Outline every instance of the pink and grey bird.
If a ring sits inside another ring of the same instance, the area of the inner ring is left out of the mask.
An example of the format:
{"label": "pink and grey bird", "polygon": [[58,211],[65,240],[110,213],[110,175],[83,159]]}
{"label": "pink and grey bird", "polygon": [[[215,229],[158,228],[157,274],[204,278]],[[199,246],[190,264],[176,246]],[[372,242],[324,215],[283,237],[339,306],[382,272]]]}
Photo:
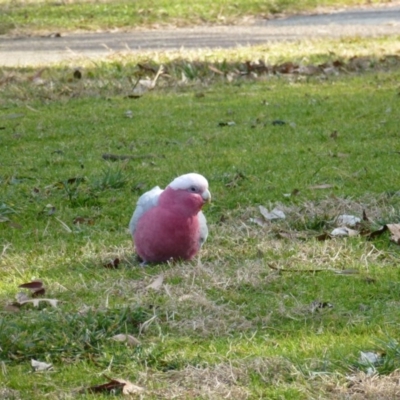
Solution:
{"label": "pink and grey bird", "polygon": [[196,173],[190,173],[178,177],[171,182],[164,191],[158,186],[143,194],[139,199],[129,225],[137,253],[144,263],[151,262],[163,262],[172,259],[190,260],[196,255],[208,236],[208,230],[205,216],[201,210],[203,205],[211,199],[206,178]]}

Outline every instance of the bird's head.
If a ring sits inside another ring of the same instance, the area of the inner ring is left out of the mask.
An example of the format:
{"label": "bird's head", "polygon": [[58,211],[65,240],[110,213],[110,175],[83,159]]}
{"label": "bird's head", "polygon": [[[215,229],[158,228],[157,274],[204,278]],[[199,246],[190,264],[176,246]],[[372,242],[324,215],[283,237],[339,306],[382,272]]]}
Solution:
{"label": "bird's head", "polygon": [[208,181],[202,175],[195,173],[191,173],[182,175],[173,180],[168,186],[165,191],[168,196],[175,204],[185,208],[196,214],[201,209],[204,204],[211,201],[211,195],[208,189]]}

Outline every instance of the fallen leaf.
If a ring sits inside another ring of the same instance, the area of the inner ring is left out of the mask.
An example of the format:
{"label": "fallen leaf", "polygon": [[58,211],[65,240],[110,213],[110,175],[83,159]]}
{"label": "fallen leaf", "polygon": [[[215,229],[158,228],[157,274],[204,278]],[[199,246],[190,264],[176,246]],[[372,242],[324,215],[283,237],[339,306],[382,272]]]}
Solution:
{"label": "fallen leaf", "polygon": [[19,285],[18,287],[23,288],[25,288],[33,290],[41,289],[43,286],[43,282],[40,280],[35,280],[33,281]]}
{"label": "fallen leaf", "polygon": [[352,215],[348,215],[344,214],[339,216],[336,218],[336,223],[339,225],[351,227],[353,227],[360,223],[361,221],[361,219]]}
{"label": "fallen leaf", "polygon": [[265,222],[266,221],[260,218],[250,218],[249,221],[258,225],[262,227],[269,225]]}
{"label": "fallen leaf", "polygon": [[82,77],[82,73],[79,69],[75,69],[73,73],[73,77],[78,80],[80,80]]}
{"label": "fallen leaf", "polygon": [[365,365],[374,365],[380,362],[382,358],[381,354],[374,352],[367,351],[367,352],[360,351],[360,354],[359,363]]}
{"label": "fallen leaf", "polygon": [[92,393],[99,393],[108,392],[110,393],[116,390],[121,390],[123,395],[137,394],[143,392],[144,388],[137,386],[126,380],[120,379],[113,379],[106,377],[110,381],[104,384],[93,386],[85,390]]}
{"label": "fallen leaf", "polygon": [[120,342],[126,342],[128,345],[133,346],[139,346],[141,343],[138,339],[131,335],[127,334],[118,334],[111,337],[112,340]]}
{"label": "fallen leaf", "polygon": [[44,295],[46,291],[45,288],[38,288],[40,289],[33,290],[32,293],[32,297],[35,297],[33,298]]}
{"label": "fallen leaf", "polygon": [[36,372],[40,372],[49,370],[52,368],[52,364],[39,361],[32,359],[31,361],[31,365],[35,371]]}
{"label": "fallen leaf", "polygon": [[109,263],[105,264],[104,265],[105,268],[112,269],[117,269],[119,265],[120,261],[120,259],[119,258],[115,258],[115,259],[110,261]]}
{"label": "fallen leaf", "polygon": [[23,303],[22,302],[30,300],[29,296],[28,296],[24,293],[22,292],[20,292],[16,294],[16,299],[19,304]]}
{"label": "fallen leaf", "polygon": [[330,234],[326,232],[323,233],[315,237],[318,241],[324,241],[332,238]]}
{"label": "fallen leaf", "polygon": [[274,220],[277,219],[285,219],[286,217],[283,211],[279,210],[280,209],[274,208],[270,213],[264,206],[260,205],[259,208],[260,212],[264,218],[268,221]]}
{"label": "fallen leaf", "polygon": [[359,235],[359,232],[356,230],[351,229],[346,227],[338,227],[340,228],[335,228],[330,234],[330,235],[335,237],[344,236],[351,237]]}
{"label": "fallen leaf", "polygon": [[287,74],[293,73],[294,70],[299,68],[299,66],[290,62],[286,62],[284,63],[279,65],[275,65],[273,69],[274,72],[276,73],[276,72],[280,73]]}
{"label": "fallen leaf", "polygon": [[372,239],[376,237],[381,235],[388,230],[386,225],[384,225],[376,230],[367,234],[366,233],[366,237],[369,239]]}
{"label": "fallen leaf", "polygon": [[146,289],[152,289],[156,291],[158,291],[162,286],[164,279],[164,278],[163,274],[162,274],[158,276],[152,283],[147,286],[146,285]]}
{"label": "fallen leaf", "polygon": [[387,229],[390,231],[391,235],[390,240],[397,244],[400,244],[400,224],[386,224]]}
{"label": "fallen leaf", "polygon": [[92,225],[94,224],[94,220],[93,218],[85,217],[77,217],[73,219],[73,224],[83,224]]}

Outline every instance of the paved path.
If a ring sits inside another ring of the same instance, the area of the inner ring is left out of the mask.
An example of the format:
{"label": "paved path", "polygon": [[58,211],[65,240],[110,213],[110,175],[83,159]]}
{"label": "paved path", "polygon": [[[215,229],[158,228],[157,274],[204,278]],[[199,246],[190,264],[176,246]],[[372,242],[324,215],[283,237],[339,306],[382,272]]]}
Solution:
{"label": "paved path", "polygon": [[400,2],[396,1],[383,6],[341,10],[327,14],[301,15],[272,20],[257,20],[246,25],[232,26],[221,26],[166,29],[158,30],[135,30],[131,32],[76,34],[64,34],[59,37],[26,37],[14,38],[0,37],[0,66],[19,66],[47,64],[64,60],[75,60],[82,57],[95,59],[117,52],[136,51],[160,51],[201,48],[224,48],[259,44],[275,41],[292,40],[310,38],[354,36],[400,35]]}

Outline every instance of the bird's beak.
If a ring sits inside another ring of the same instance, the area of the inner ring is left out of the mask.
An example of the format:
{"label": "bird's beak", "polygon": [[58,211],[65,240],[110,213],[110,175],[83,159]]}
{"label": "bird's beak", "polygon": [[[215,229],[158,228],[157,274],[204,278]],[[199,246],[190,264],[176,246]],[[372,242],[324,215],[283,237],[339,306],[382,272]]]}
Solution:
{"label": "bird's beak", "polygon": [[201,194],[201,198],[202,197],[204,202],[207,203],[205,202],[210,202],[211,200],[211,195],[209,191],[210,190],[206,190]]}

